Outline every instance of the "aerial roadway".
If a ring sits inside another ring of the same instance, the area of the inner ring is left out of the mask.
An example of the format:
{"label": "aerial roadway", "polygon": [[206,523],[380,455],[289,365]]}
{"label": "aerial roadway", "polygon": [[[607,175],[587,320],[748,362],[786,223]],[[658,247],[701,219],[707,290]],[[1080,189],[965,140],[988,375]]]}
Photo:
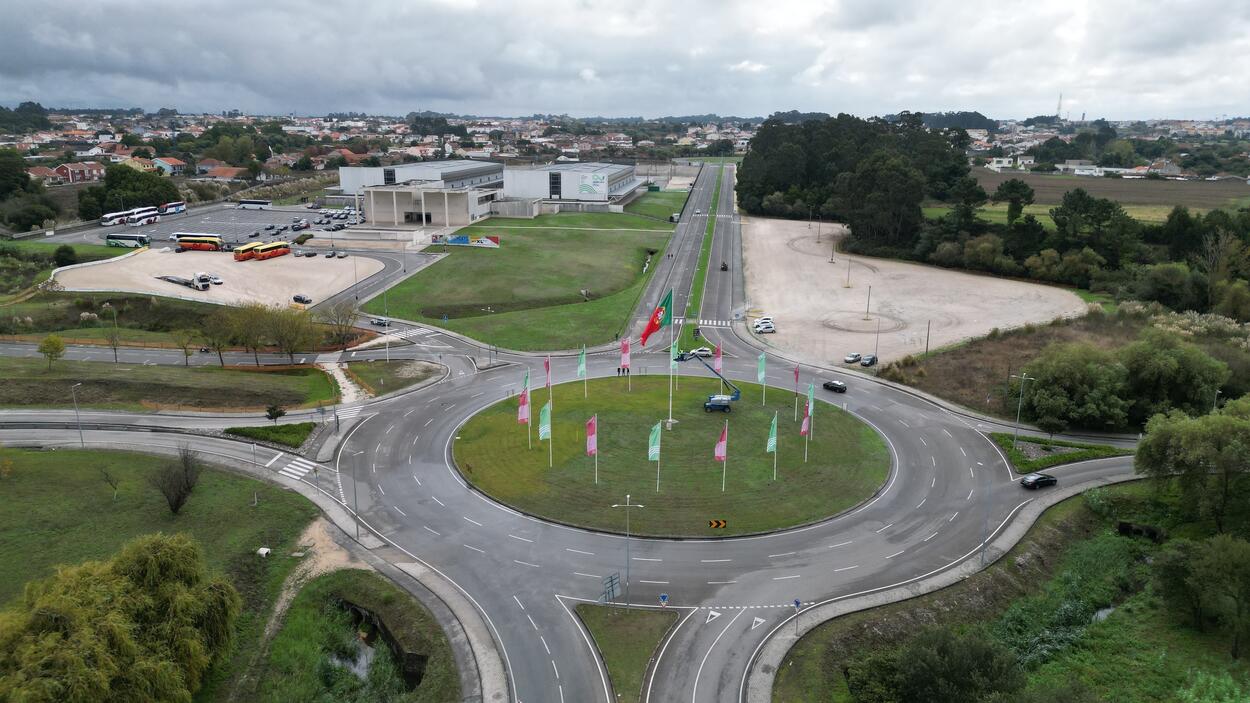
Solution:
{"label": "aerial roadway", "polygon": [[[1006,461],[985,433],[1006,428],[1000,423],[939,404],[907,389],[852,372],[799,364],[804,383],[843,380],[849,392],[818,395],[818,402],[835,403],[876,430],[888,445],[891,467],[883,487],[859,506],[824,521],[775,533],[722,539],[629,539],[627,566],[626,537],[548,522],[502,505],[467,485],[451,460],[451,445],[462,425],[482,409],[517,394],[526,373],[541,379],[545,355],[493,351],[445,331],[400,325],[411,345],[357,352],[356,358],[412,358],[439,361],[449,368],[443,380],[419,390],[335,410],[345,437],[319,473],[283,472],[292,457],[239,442],[177,432],[238,424],[238,418],[84,411],[82,441],[92,446],[160,449],[186,443],[224,461],[252,465],[282,484],[300,483],[335,506],[342,527],[352,531],[351,510],[359,516],[363,540],[390,561],[420,564],[452,585],[478,612],[497,648],[510,699],[518,701],[613,701],[606,670],[572,611],[577,602],[599,602],[608,576],[628,573],[631,604],[675,609],[678,625],[660,648],[642,700],[708,702],[768,699],[751,686],[748,673],[767,639],[794,639],[794,617],[826,603],[926,582],[949,571],[1000,557],[1001,545],[987,546],[1021,519],[1028,504],[1045,496],[1022,490]],[[673,237],[673,258],[663,258],[633,317],[635,338],[655,304],[671,289],[677,312],[686,307],[708,218],[713,217],[712,248],[701,308],[690,315],[708,346],[721,345],[726,378],[754,382],[760,351],[769,351],[768,385],[793,390],[795,364],[757,342],[741,319],[745,312],[739,220],[733,205],[733,167],[701,169]],[[80,442],[73,411],[6,411],[0,414],[0,441],[31,443]],[[1132,476],[1131,459],[1117,458],[1056,468],[1063,488],[1098,485]],[[590,351],[586,367],[590,378],[615,376],[620,352],[612,345]],[[668,348],[655,343],[634,351],[634,364],[664,370]],[[577,355],[563,352],[550,358],[555,383],[576,379]],[[124,350],[129,362],[183,363],[180,351]],[[7,344],[3,353],[34,355],[34,347]],[[315,412],[294,412],[285,421],[328,418]],[[65,358],[78,358],[103,352],[73,348]],[[165,431],[136,437],[134,430],[158,425]],[[723,180],[715,207],[712,200],[717,175]],[[700,373],[701,365],[686,363],[681,373]],[[215,354],[192,360],[216,363]]]}

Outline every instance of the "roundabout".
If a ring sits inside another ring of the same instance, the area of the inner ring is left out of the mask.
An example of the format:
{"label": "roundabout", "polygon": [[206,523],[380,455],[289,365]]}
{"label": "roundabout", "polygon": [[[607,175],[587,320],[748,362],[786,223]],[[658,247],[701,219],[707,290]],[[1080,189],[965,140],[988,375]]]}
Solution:
{"label": "roundabout", "polygon": [[[685,537],[731,536],[769,532],[817,522],[860,504],[880,489],[889,474],[891,457],[885,442],[874,429],[841,408],[817,400],[810,438],[800,434],[805,396],[799,395],[796,421],[795,394],[773,388],[763,404],[760,385],[741,383],[742,395],[729,413],[705,412],[703,401],[722,390],[719,380],[707,377],[682,378],[673,394],[673,429],[662,431],[659,462],[647,459],[650,429],[667,419],[668,383],[666,375],[632,378],[632,391],[620,377],[556,385],[552,389],[552,446],[517,420],[517,397],[501,401],[472,416],[458,431],[453,452],[456,466],[465,480],[493,499],[536,517],[575,526],[611,532],[624,532],[624,515],[605,508],[628,493],[647,506],[634,514],[630,532],[640,536]],[[597,414],[597,483],[595,458],[586,453],[586,421]],[[726,462],[716,460],[713,449],[728,422]],[[534,419],[548,398],[547,388],[533,390]],[[777,424],[777,456],[766,450],[774,417]],[[727,522],[724,528],[708,527],[713,519]]]}

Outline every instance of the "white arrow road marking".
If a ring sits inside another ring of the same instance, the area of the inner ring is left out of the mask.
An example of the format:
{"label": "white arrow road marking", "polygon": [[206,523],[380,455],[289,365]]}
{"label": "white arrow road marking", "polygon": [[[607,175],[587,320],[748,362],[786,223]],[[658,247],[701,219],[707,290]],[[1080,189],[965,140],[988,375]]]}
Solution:
{"label": "white arrow road marking", "polygon": [[706,620],[705,619],[705,624],[709,623],[723,614],[714,610],[710,610]]}

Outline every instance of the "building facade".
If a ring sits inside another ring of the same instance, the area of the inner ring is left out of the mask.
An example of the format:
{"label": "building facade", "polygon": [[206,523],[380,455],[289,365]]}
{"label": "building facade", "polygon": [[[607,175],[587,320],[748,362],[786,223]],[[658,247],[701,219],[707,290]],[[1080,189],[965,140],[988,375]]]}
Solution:
{"label": "building facade", "polygon": [[599,202],[604,203],[616,201],[627,196],[644,183],[636,176],[633,164],[580,163],[554,163],[531,169],[509,168],[504,172],[504,197],[520,199],[541,199],[550,201]]}

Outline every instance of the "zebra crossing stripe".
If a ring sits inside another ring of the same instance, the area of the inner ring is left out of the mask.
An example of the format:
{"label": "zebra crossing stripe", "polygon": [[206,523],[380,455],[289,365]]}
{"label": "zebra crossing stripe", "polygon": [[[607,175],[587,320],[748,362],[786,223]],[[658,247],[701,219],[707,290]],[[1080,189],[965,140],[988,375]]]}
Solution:
{"label": "zebra crossing stripe", "polygon": [[280,474],[298,480],[302,479],[305,475],[316,468],[316,464],[305,459],[296,457],[279,471]]}
{"label": "zebra crossing stripe", "polygon": [[335,412],[339,418],[350,418],[358,416],[362,410],[364,406],[351,406],[349,407],[340,409]]}

